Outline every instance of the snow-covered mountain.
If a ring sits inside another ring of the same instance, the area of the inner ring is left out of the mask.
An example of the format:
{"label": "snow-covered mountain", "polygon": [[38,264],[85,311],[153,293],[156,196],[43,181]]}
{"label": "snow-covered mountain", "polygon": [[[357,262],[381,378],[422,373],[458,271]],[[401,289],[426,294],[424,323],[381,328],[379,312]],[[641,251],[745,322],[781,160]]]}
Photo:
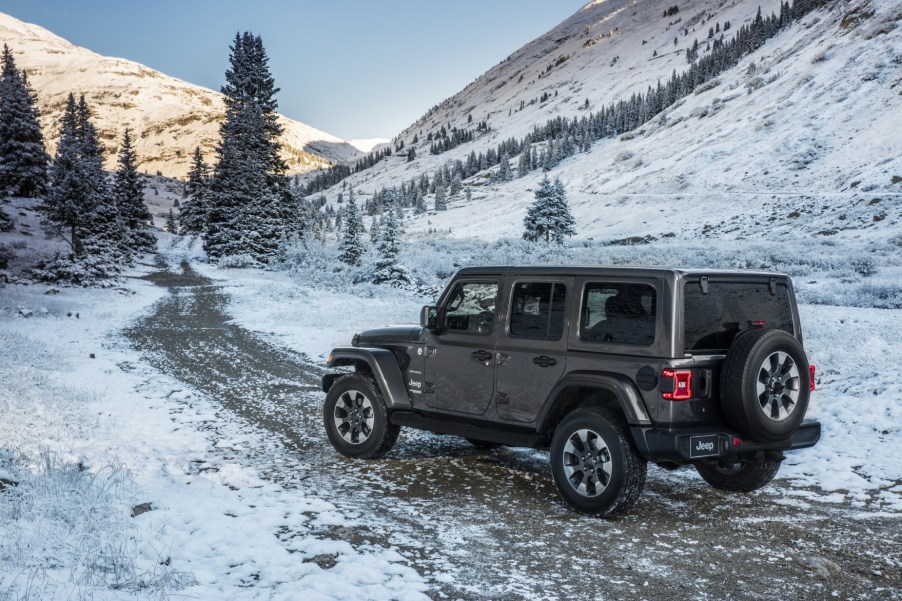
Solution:
{"label": "snow-covered mountain", "polygon": [[[902,179],[902,8],[896,0],[859,0],[851,2],[832,2],[788,26],[731,69],[683,99],[637,131],[595,143],[588,153],[578,153],[551,170],[565,183],[581,236],[605,239],[668,234],[691,237],[732,229],[734,235],[769,235],[778,230],[841,233],[852,228],[898,226]],[[698,39],[700,57],[708,51],[709,33],[729,40],[742,25],[752,22],[760,4],[763,14],[779,13],[780,3],[774,0],[692,0],[678,2],[678,12],[669,11],[675,0],[596,0],[544,35],[521,48],[455,95],[433,108],[399,135],[408,149],[416,137],[416,160],[408,163],[405,150],[350,178],[357,191],[366,194],[435,170],[451,161],[493,148],[510,137],[520,138],[552,117],[579,117],[655,85],[687,69],[686,51]],[[453,200],[448,211],[413,218],[406,223],[409,234],[439,231],[458,237],[519,236],[525,211],[542,170],[505,184],[488,183],[483,174],[470,179],[473,201]],[[430,155],[428,137],[443,128],[473,129],[486,120],[489,132],[438,156]]]}
{"label": "snow-covered mountain", "polygon": [[366,139],[357,139],[349,140],[348,143],[364,153],[367,153],[373,150],[376,146],[387,143],[391,140],[384,138],[368,138]]}
{"label": "snow-covered mountain", "polygon": [[[187,173],[194,148],[200,146],[209,161],[219,137],[218,128],[225,112],[221,94],[171,77],[133,61],[102,56],[73,44],[43,28],[0,13],[0,39],[12,49],[18,66],[25,70],[38,96],[42,127],[50,150],[54,151],[59,136],[58,125],[69,93],[84,94],[94,112],[96,125],[107,150],[107,164],[112,167],[124,127],[133,128],[140,169],[152,174],[158,171],[168,177],[182,177]],[[283,155],[292,174],[321,168],[334,161],[348,159],[359,154],[359,150],[337,137],[300,122],[280,117],[285,132],[282,138]]]}

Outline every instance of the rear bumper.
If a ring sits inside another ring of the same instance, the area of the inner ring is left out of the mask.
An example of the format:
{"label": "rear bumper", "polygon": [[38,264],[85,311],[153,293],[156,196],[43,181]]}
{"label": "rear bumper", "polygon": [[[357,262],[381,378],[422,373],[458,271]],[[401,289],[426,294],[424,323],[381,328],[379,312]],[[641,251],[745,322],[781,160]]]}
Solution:
{"label": "rear bumper", "polygon": [[[697,428],[664,430],[639,426],[630,428],[640,452],[650,461],[684,463],[734,455],[748,455],[754,453],[780,452],[811,447],[817,443],[821,434],[821,424],[815,420],[804,420],[791,437],[774,443],[767,443],[745,440],[737,433],[724,429]],[[738,440],[740,445],[734,444]]]}

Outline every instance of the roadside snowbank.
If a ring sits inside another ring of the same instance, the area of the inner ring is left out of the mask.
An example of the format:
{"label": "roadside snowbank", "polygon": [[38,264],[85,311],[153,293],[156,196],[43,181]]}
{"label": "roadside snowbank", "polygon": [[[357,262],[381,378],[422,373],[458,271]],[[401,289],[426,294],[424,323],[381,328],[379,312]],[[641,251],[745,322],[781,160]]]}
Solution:
{"label": "roadside snowbank", "polygon": [[[404,558],[391,549],[359,548],[307,534],[285,544],[276,534],[284,529],[303,533],[321,519],[346,520],[331,504],[297,490],[288,491],[260,476],[257,465],[240,460],[242,447],[267,445],[267,433],[230,423],[218,428],[216,437],[204,426],[223,418],[215,404],[146,365],[117,333],[135,317],[147,311],[167,291],[136,278],[122,288],[103,290],[10,285],[0,290],[0,433],[0,478],[17,483],[0,489],[0,598],[68,599],[72,598],[117,599],[178,595],[211,599],[421,599],[426,586]],[[318,555],[333,557],[335,565],[327,570],[311,560]],[[149,502],[151,510],[132,518],[133,507]]]}

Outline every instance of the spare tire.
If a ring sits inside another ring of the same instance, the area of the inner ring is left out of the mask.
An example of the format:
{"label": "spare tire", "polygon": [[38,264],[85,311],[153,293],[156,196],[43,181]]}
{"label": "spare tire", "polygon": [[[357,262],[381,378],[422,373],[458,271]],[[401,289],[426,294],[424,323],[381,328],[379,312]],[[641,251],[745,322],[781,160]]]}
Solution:
{"label": "spare tire", "polygon": [[807,357],[800,343],[788,332],[778,329],[751,329],[736,337],[724,360],[720,377],[720,391],[721,407],[727,423],[748,439],[764,442],[775,442],[789,437],[797,429],[805,415],[809,401],[810,375]]}

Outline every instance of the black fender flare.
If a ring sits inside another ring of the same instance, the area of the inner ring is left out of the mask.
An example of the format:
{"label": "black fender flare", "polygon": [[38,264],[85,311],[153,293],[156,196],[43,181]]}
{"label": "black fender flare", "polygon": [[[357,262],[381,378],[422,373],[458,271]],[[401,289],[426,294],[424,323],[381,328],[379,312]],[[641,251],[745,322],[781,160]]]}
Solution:
{"label": "black fender flare", "polygon": [[[360,372],[361,365],[365,364],[373,376],[384,398],[387,409],[412,408],[412,403],[395,355],[389,350],[381,348],[351,347],[335,348],[331,353],[328,368],[348,366],[353,366]],[[334,381],[343,374],[327,374],[323,379],[323,391],[328,392]]]}
{"label": "black fender flare", "polygon": [[548,432],[554,425],[553,420],[560,395],[567,387],[574,387],[596,389],[611,393],[616,400],[628,424],[632,426],[652,424],[647,409],[635,384],[628,378],[619,374],[603,373],[587,371],[576,371],[567,374],[561,379],[549,395],[538,418],[537,428],[538,432]]}

